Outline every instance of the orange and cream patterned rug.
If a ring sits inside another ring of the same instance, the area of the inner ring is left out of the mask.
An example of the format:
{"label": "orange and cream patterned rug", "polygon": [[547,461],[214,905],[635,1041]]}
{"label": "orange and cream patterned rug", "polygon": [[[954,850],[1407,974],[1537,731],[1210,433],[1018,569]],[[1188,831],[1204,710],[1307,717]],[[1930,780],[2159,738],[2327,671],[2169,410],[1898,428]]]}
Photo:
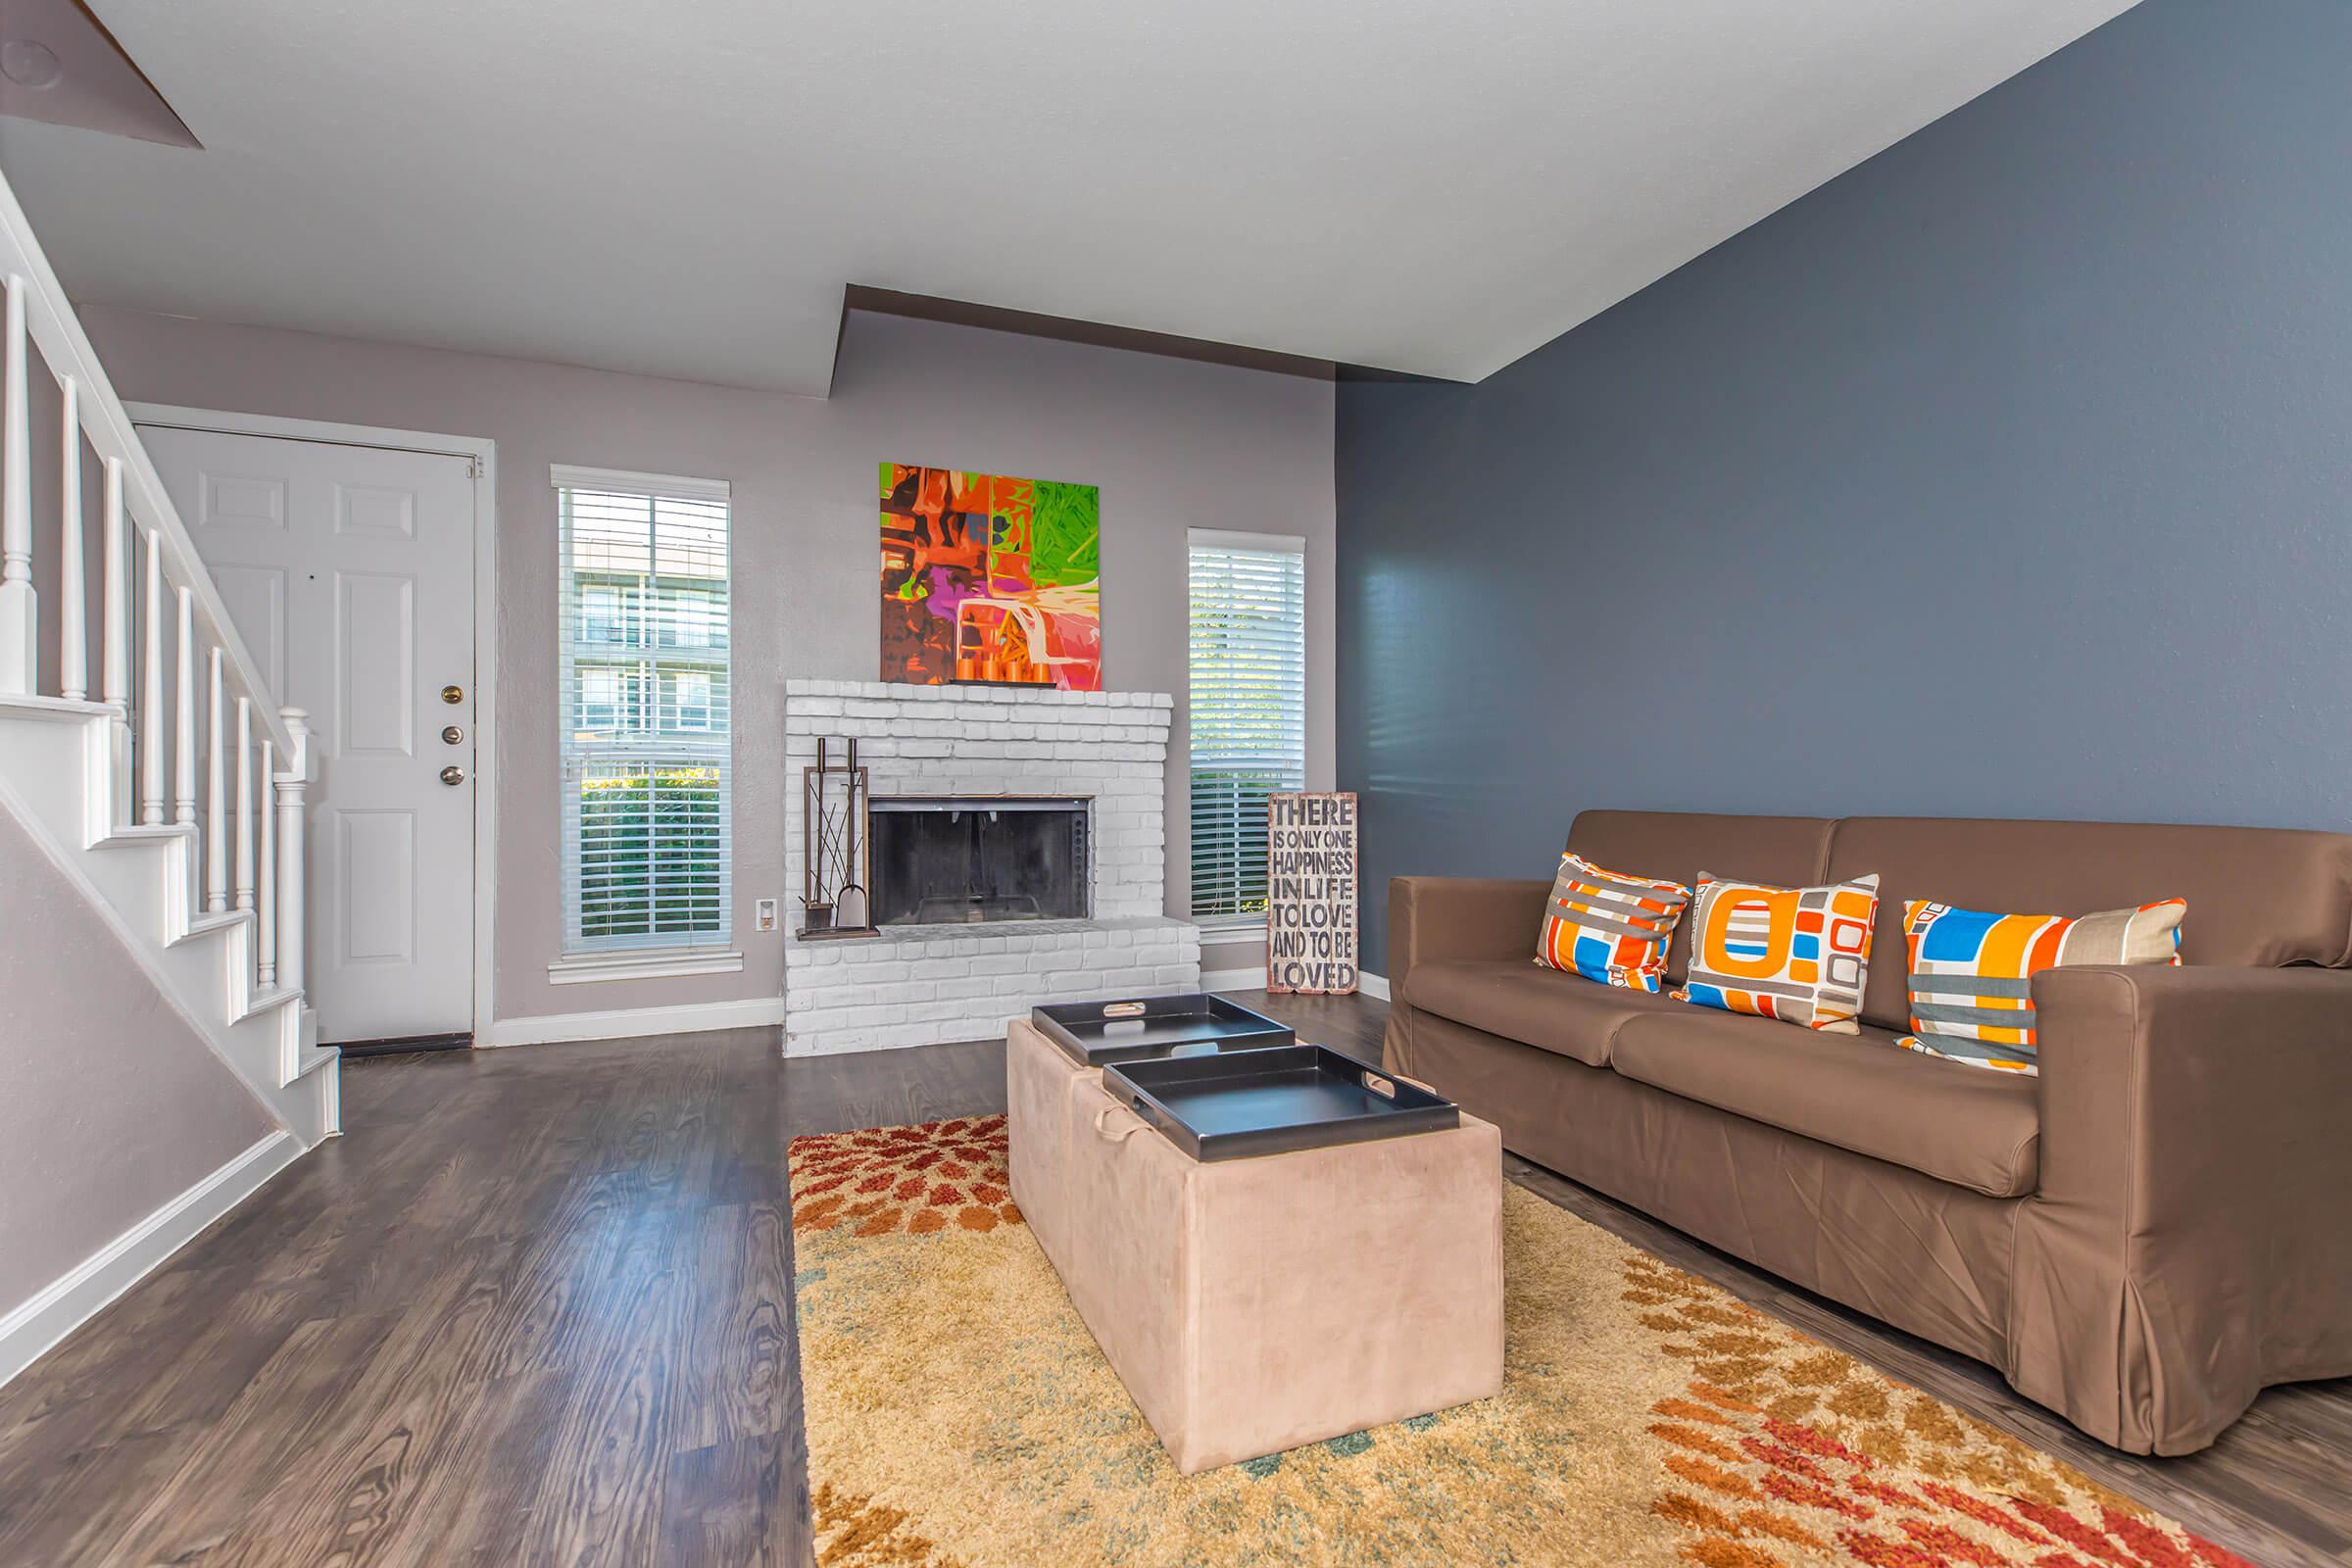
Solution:
{"label": "orange and cream patterned rug", "polygon": [[[1999,1432],[1830,1349],[1517,1187],[1505,1186],[1507,1384],[1500,1397],[1192,1477],[1179,1477],[1083,1326],[1008,1196],[1002,1116],[795,1140],[791,1147],[799,1338],[817,1559],[822,1568],[1052,1568],[1055,1565],[1589,1565],[1615,1568],[2247,1568],[2241,1560]],[[1334,1331],[1376,1303],[1333,1302]]]}

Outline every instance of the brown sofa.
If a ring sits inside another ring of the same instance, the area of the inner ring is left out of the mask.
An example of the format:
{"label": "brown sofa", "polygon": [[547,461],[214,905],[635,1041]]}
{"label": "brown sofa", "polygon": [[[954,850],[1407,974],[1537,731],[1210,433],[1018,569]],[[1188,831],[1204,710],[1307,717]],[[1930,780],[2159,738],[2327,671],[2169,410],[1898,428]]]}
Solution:
{"label": "brown sofa", "polygon": [[[2014,1387],[2102,1441],[2132,1452],[2184,1453],[2207,1446],[2270,1383],[2352,1374],[2352,834],[2259,829],[1954,819],[1792,818],[1587,810],[1573,824],[1569,847],[1614,871],[1690,881],[1703,871],[1797,886],[1880,873],[1881,906],[1860,1036],[1830,1035],[1584,981],[1531,961],[1549,882],[1399,877],[1391,884],[1389,1064],[1499,1125],[1507,1148],[1821,1294],[2000,1368]],[[2034,976],[2041,1075],[2025,1077],[1936,1060],[1891,1045],[1907,1021],[1902,902],[1913,897],[2020,912],[2084,913],[2171,897],[2187,899],[2180,968],[2074,968]],[[1678,981],[1688,964],[1688,932],[1677,932],[1668,970]]]}

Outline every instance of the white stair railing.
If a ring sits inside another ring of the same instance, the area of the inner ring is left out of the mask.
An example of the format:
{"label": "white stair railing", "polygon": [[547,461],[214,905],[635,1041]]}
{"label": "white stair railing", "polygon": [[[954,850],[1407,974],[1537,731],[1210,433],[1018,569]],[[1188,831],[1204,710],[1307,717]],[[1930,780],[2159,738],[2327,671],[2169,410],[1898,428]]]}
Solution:
{"label": "white stair railing", "polygon": [[[244,916],[254,921],[248,990],[263,997],[300,989],[304,972],[304,805],[314,765],[302,710],[283,707],[265,683],[13,193],[0,177],[0,281],[5,283],[5,312],[0,317],[0,698],[89,703],[90,626],[98,626],[96,716],[111,714],[114,821],[92,826],[101,838],[150,831],[189,838],[189,920]],[[36,353],[53,380],[62,419],[55,519],[33,517],[32,357]],[[46,663],[34,565],[55,550],[54,660]],[[91,583],[84,482],[85,445],[100,466],[96,582]]]}

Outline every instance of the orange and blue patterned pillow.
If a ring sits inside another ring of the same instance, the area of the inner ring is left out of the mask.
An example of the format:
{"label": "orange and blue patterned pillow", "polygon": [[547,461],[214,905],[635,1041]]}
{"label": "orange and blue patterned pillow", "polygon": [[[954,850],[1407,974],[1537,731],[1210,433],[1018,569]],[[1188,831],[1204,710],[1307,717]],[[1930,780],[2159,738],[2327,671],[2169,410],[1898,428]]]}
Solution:
{"label": "orange and blue patterned pillow", "polygon": [[1628,876],[1596,868],[1572,852],[1562,856],[1539,937],[1537,963],[1601,983],[1655,993],[1660,990],[1667,945],[1690,898],[1690,890],[1680,883]]}
{"label": "orange and blue patterned pillow", "polygon": [[1905,924],[1912,1034],[1896,1042],[1906,1048],[1969,1065],[2037,1075],[2036,1014],[2031,997],[2031,975],[2046,968],[2073,965],[2177,965],[2185,900],[2173,900],[2077,917],[2000,914],[1958,908],[1925,900],[1905,903]]}
{"label": "orange and blue patterned pillow", "polygon": [[1693,1004],[1779,1019],[1824,1032],[1858,1033],[1857,1016],[1866,983],[1879,879],[1876,873],[1837,885],[1793,888],[1722,880],[1701,872],[1693,908],[1692,949],[1686,987],[1675,995]]}

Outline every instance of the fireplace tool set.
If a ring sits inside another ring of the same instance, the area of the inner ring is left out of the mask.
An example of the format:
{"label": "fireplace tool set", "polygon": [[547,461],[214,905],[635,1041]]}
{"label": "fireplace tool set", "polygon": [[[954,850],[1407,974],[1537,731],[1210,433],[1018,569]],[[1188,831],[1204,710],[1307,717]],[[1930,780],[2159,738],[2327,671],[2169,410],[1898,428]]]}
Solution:
{"label": "fireplace tool set", "polygon": [[858,744],[854,738],[842,742],[846,758],[837,764],[833,760],[834,737],[818,737],[816,765],[804,768],[804,921],[796,934],[802,941],[871,937],[879,934],[870,922],[868,815],[870,799],[867,772],[858,761]]}

